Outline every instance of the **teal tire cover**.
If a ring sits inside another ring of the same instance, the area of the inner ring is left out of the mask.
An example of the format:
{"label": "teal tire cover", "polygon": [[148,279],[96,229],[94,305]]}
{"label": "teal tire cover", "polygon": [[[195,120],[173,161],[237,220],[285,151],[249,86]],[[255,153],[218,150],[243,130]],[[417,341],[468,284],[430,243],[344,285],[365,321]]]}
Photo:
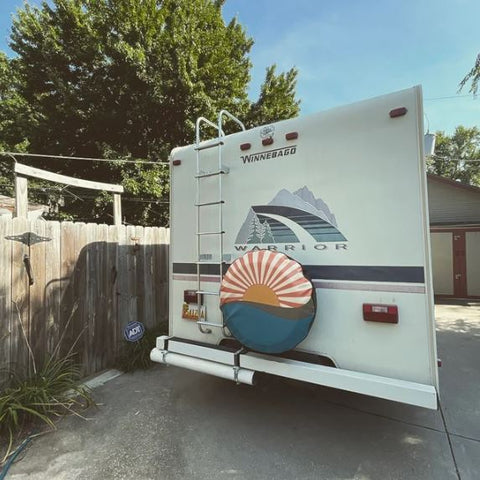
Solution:
{"label": "teal tire cover", "polygon": [[266,250],[256,250],[247,253],[233,262],[228,269],[222,280],[220,292],[220,305],[226,325],[234,337],[249,349],[265,353],[281,353],[292,349],[305,339],[312,325],[316,312],[315,290],[310,280],[306,278],[301,265],[282,253]]}

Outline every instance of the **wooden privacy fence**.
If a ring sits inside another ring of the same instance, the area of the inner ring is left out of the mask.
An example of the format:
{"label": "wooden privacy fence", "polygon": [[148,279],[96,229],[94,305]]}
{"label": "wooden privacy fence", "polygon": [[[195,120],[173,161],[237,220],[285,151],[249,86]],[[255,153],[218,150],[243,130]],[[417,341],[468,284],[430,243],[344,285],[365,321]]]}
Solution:
{"label": "wooden privacy fence", "polygon": [[66,222],[32,221],[20,218],[0,218],[0,368],[9,366],[18,369],[26,366],[29,361],[29,353],[22,329],[23,325],[37,362],[41,362],[48,353],[52,353],[61,340],[61,351],[66,353],[76,341],[75,351],[86,375],[102,370],[114,362],[123,339],[123,328],[130,321],[139,320],[148,328],[155,328],[168,320],[168,254],[169,232],[166,228],[129,226],[114,226]]}

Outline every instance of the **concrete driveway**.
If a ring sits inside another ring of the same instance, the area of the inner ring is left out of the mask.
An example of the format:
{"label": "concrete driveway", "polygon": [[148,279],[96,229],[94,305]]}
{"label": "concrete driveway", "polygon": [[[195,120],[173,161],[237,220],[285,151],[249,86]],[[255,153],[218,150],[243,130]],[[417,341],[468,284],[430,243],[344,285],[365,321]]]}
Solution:
{"label": "concrete driveway", "polygon": [[228,381],[171,367],[157,366],[149,371],[120,376],[94,391],[100,407],[88,411],[89,422],[71,416],[60,423],[57,431],[36,439],[25,453],[24,458],[12,467],[6,479],[90,480],[127,479],[145,480],[286,479],[338,480],[447,479],[476,480],[480,478],[480,304],[467,306],[453,305],[437,305],[439,355],[444,362],[440,371],[442,408],[449,436],[446,432],[442,413],[273,377],[263,380],[256,387],[238,386]]}

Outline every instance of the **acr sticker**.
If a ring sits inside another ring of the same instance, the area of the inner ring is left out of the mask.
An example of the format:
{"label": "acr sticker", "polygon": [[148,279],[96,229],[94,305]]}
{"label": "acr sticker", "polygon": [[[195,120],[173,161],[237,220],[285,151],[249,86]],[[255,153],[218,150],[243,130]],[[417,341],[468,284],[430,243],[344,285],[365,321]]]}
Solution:
{"label": "acr sticker", "polygon": [[143,336],[145,332],[145,327],[141,322],[135,321],[130,321],[124,329],[124,337],[127,341],[134,342],[140,340]]}

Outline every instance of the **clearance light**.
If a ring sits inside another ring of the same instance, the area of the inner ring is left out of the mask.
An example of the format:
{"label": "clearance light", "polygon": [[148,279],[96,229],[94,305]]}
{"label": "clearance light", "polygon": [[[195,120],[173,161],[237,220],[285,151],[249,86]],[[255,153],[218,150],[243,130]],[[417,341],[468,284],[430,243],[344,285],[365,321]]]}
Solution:
{"label": "clearance light", "polygon": [[286,140],[294,140],[298,138],[298,132],[290,132],[285,135]]}
{"label": "clearance light", "polygon": [[172,164],[175,166],[177,166],[181,165],[181,160],[177,159],[178,160],[173,160]]}
{"label": "clearance light", "polygon": [[266,146],[269,145],[273,144],[273,137],[269,137],[262,140],[262,145]]}
{"label": "clearance light", "polygon": [[363,304],[363,319],[366,321],[380,322],[387,323],[398,323],[398,307],[395,305],[373,304]]}
{"label": "clearance light", "polygon": [[390,117],[393,118],[404,116],[407,112],[407,108],[405,107],[400,107],[398,108],[392,109],[389,113]]}
{"label": "clearance light", "polygon": [[251,144],[249,143],[245,143],[240,145],[240,149],[243,151],[247,150],[251,148]]}

